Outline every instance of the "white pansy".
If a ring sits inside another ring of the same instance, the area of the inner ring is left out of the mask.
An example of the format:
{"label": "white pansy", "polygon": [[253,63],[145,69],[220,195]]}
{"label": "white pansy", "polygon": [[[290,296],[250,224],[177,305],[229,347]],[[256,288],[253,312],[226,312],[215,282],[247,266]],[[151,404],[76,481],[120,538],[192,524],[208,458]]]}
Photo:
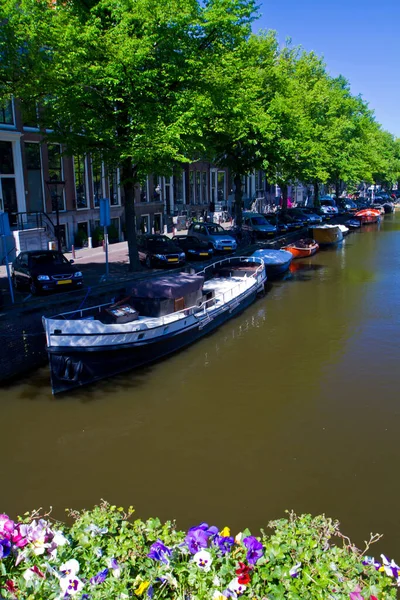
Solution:
{"label": "white pansy", "polygon": [[193,560],[197,565],[197,566],[206,572],[210,570],[212,562],[212,557],[210,553],[206,550],[202,550],[198,552],[193,556]]}
{"label": "white pansy", "polygon": [[220,580],[218,576],[216,574],[213,580],[213,585],[217,587],[220,586]]}
{"label": "white pansy", "polygon": [[240,595],[244,593],[245,589],[245,585],[239,583],[239,582],[238,578],[234,578],[228,585],[228,589],[232,592],[237,595]]}
{"label": "white pansy", "polygon": [[80,568],[78,561],[75,559],[71,559],[67,561],[62,565],[61,564],[60,570],[64,576],[75,575],[79,572]]}
{"label": "white pansy", "polygon": [[84,586],[83,582],[74,575],[69,575],[60,579],[60,586],[64,595],[68,595],[73,596],[77,594],[81,591]]}
{"label": "white pansy", "polygon": [[56,531],[55,533],[54,531],[54,536],[52,540],[52,544],[54,544],[57,546],[63,546],[67,544],[69,544],[69,542],[65,536],[60,532]]}

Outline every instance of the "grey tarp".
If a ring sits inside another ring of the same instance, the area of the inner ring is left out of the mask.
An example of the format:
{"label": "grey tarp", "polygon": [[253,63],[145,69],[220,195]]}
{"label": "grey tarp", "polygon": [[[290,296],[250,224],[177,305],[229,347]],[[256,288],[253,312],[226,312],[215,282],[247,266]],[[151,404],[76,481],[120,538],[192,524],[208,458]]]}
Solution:
{"label": "grey tarp", "polygon": [[166,275],[155,279],[139,281],[133,285],[130,291],[133,297],[142,298],[156,298],[173,299],[182,298],[203,288],[204,277],[197,275],[192,275],[180,273],[173,275]]}

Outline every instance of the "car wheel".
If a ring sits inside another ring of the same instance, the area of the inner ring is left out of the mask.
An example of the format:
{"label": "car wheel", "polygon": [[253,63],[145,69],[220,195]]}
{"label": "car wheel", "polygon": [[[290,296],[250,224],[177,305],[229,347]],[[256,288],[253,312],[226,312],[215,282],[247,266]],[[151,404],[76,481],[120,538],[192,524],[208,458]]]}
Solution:
{"label": "car wheel", "polygon": [[31,280],[29,289],[32,295],[36,295],[38,292],[37,286],[35,284],[33,280]]}
{"label": "car wheel", "polygon": [[148,254],[146,257],[145,264],[147,268],[152,268],[152,261],[150,256]]}

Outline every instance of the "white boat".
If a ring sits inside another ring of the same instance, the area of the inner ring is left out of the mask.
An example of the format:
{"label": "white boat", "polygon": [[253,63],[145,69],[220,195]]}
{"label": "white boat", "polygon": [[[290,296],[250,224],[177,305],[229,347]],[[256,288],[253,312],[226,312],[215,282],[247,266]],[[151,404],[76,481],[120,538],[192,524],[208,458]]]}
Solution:
{"label": "white boat", "polygon": [[289,252],[285,250],[263,249],[259,249],[252,254],[250,258],[256,257],[263,260],[265,266],[266,276],[271,277],[285,273],[289,268],[293,258],[293,255]]}
{"label": "white boat", "polygon": [[256,257],[232,257],[213,263],[197,274],[191,275],[185,273],[164,275],[155,279],[140,280],[133,284],[128,297],[114,304],[110,303],[82,310],[74,311],[43,319],[50,365],[53,393],[63,392],[131,369],[152,362],[193,342],[211,331],[250,305],[264,288],[266,277],[263,259]]}
{"label": "white boat", "polygon": [[350,229],[346,226],[342,224],[338,224],[337,226],[339,227],[343,235],[344,236],[345,236],[349,233]]}

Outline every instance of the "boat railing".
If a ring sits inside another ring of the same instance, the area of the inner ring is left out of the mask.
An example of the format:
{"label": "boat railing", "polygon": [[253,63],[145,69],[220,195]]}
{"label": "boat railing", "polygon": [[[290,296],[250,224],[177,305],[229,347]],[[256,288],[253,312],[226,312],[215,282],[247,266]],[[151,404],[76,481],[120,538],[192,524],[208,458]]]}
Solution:
{"label": "boat railing", "polygon": [[[217,292],[214,297],[204,301],[199,305],[195,305],[167,315],[157,318],[158,323],[152,327],[147,326],[146,329],[148,330],[168,325],[172,322],[188,316],[193,315],[197,318],[207,314],[207,309],[211,308],[211,302],[217,300],[222,300],[222,303],[228,302],[236,295],[236,291],[242,283],[238,282],[235,286],[224,292]],[[259,275],[264,271],[264,261],[259,257],[251,257],[238,257],[226,258],[216,262],[206,267],[197,274],[200,275],[223,264],[228,264],[232,262],[236,262],[244,263],[249,262],[260,263],[255,271],[249,277],[257,280]],[[80,315],[80,318],[83,318],[84,314],[92,313],[100,313],[104,307],[108,307],[114,303],[109,302],[97,306],[71,311],[52,317],[52,319],[62,318],[67,319],[68,315]],[[177,317],[171,322],[171,316]]]}

